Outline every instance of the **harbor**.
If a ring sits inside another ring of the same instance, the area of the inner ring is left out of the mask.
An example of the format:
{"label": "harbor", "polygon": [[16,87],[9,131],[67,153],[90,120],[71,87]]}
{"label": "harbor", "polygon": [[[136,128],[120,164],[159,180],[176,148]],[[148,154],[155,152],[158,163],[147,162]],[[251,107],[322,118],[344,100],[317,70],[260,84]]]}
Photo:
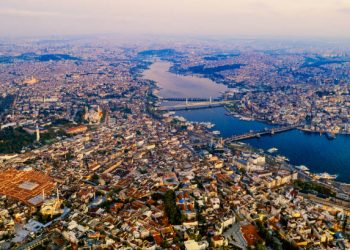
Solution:
{"label": "harbor", "polygon": [[[311,133],[297,129],[293,129],[282,133],[245,139],[243,142],[248,144],[255,148],[261,149],[270,154],[276,153],[267,151],[272,148],[277,148],[279,154],[284,156],[289,159],[290,163],[296,166],[304,165],[308,167],[310,172],[315,173],[321,173],[325,172],[331,175],[337,175],[337,181],[350,182],[350,136],[338,134],[334,140],[328,139],[324,134],[316,133]],[[216,133],[218,137],[227,138],[248,133],[252,131],[262,131],[266,129],[270,129],[277,126],[258,121],[255,121],[248,117],[231,114],[223,107],[213,107],[206,109],[184,110],[174,112],[178,116],[183,117],[187,120],[192,122],[212,124],[207,128]],[[196,77],[190,75],[192,84],[187,84],[188,78],[184,83],[182,77],[168,72],[168,70],[171,64],[167,62],[158,62],[152,65],[150,69],[145,71],[145,75],[149,77],[155,77],[150,80],[161,80],[159,95],[167,98],[171,98],[171,93],[176,91],[176,96],[185,98],[188,97],[196,97],[217,98],[225,90],[222,86],[215,83],[209,80],[205,82],[204,88],[199,87],[204,78],[198,78],[198,82],[196,82]],[[172,91],[177,83],[181,88]],[[214,86],[219,86],[219,90],[213,92]],[[200,88],[200,94],[193,94]]]}

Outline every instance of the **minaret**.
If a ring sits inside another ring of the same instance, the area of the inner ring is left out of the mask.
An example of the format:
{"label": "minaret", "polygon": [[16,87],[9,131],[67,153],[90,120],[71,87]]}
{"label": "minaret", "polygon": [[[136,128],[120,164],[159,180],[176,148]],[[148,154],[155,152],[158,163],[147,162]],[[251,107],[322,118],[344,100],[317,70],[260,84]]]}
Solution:
{"label": "minaret", "polygon": [[40,140],[40,132],[38,124],[36,124],[36,141],[39,142]]}
{"label": "minaret", "polygon": [[105,124],[108,126],[110,124],[110,120],[109,111],[108,110],[104,111],[106,112],[105,115]]}
{"label": "minaret", "polygon": [[56,211],[59,207],[60,203],[59,202],[59,192],[57,187],[56,191],[57,191],[56,197],[57,196],[52,209],[51,212],[51,218],[52,218]]}

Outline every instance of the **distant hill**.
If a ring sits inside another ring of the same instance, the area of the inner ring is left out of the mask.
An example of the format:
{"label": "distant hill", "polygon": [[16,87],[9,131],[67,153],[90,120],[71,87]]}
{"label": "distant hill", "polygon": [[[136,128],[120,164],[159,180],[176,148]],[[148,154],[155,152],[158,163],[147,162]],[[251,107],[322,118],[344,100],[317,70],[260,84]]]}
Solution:
{"label": "distant hill", "polygon": [[139,52],[138,55],[143,56],[156,56],[160,57],[167,56],[171,56],[177,54],[177,52],[173,49],[163,49],[159,50],[147,50]]}
{"label": "distant hill", "polygon": [[0,64],[12,63],[18,61],[39,61],[43,62],[50,61],[72,60],[73,60],[77,61],[82,59],[66,54],[43,54],[39,55],[35,53],[24,53],[18,56],[0,56]]}

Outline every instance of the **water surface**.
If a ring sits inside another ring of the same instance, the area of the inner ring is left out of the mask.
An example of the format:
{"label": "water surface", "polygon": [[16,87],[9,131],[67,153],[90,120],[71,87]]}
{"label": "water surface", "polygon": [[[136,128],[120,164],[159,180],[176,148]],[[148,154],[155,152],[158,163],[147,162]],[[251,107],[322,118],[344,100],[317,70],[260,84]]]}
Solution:
{"label": "water surface", "polygon": [[206,78],[202,78],[195,76],[187,76],[179,75],[169,72],[169,70],[172,65],[172,63],[164,61],[157,61],[151,65],[150,68],[143,73],[143,77],[146,79],[155,81],[160,89],[158,95],[162,97],[168,98],[181,97],[187,97],[202,98],[217,97],[227,90],[226,86],[222,84],[217,84],[211,80]]}
{"label": "water surface", "polygon": [[[259,139],[249,139],[244,141],[256,148],[260,148],[266,150],[273,147],[279,148],[276,154],[283,155],[290,159],[291,163],[297,165],[306,165],[313,172],[326,172],[339,175],[338,181],[350,182],[350,136],[338,135],[335,140],[329,140],[323,135],[306,133],[298,130],[294,130],[281,133],[271,136],[264,136]],[[168,71],[172,63],[160,61],[153,64],[144,74],[145,78],[156,81],[161,88],[159,95],[163,97],[211,97],[219,96],[221,91],[225,91],[227,87],[204,78],[200,78],[196,76],[182,76],[171,73]],[[185,111],[178,111],[177,114],[183,116],[188,120],[197,122],[206,121],[212,122],[216,126],[211,130],[219,130],[224,138],[232,135],[245,133],[251,130],[261,130],[271,126],[262,122],[252,121],[243,121],[231,116],[227,116],[224,107],[219,108],[204,109]]]}
{"label": "water surface", "polygon": [[[275,154],[280,154],[289,158],[291,163],[295,165],[305,165],[314,173],[326,172],[339,175],[337,180],[350,183],[350,136],[340,135],[334,140],[330,140],[324,135],[320,135],[316,133],[308,133],[297,130],[294,130],[276,134],[272,136],[265,136],[258,138],[244,140],[242,141],[249,144],[256,148],[267,150],[273,147],[279,148]],[[245,133],[251,130],[260,130],[270,126],[262,122],[252,121],[243,121],[233,117],[225,115],[225,108],[214,108],[212,109],[194,110],[177,112],[177,114],[182,116],[191,121],[210,121],[216,125],[212,130],[219,130],[224,138],[232,135]]]}

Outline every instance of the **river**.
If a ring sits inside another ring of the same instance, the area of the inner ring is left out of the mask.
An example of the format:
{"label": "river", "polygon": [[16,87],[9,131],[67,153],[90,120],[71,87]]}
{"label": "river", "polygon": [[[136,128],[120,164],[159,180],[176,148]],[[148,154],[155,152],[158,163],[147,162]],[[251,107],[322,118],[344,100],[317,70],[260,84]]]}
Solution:
{"label": "river", "polygon": [[145,79],[147,79],[155,81],[160,89],[158,95],[165,98],[174,97],[184,97],[203,98],[216,97],[221,95],[221,93],[227,90],[226,86],[222,84],[217,84],[209,79],[205,78],[201,78],[194,76],[186,76],[174,74],[168,71],[172,64],[169,62],[161,61],[157,61],[151,65],[149,69],[145,71],[143,75]]}
{"label": "river", "polygon": [[[266,150],[275,146],[279,150],[275,153],[283,155],[290,159],[291,163],[297,165],[306,165],[313,173],[326,172],[339,175],[337,180],[350,183],[350,136],[340,135],[334,140],[329,140],[323,135],[306,133],[298,130],[293,130],[287,132],[276,134],[272,136],[264,136],[258,139],[250,139],[242,141],[258,148]],[[169,62],[157,61],[149,69],[144,72],[144,78],[156,81],[160,89],[159,95],[163,97],[218,97],[222,91],[225,91],[226,87],[221,84],[218,84],[208,79],[195,76],[181,76],[168,72],[171,65]],[[226,137],[236,134],[246,133],[250,130],[260,130],[270,126],[262,122],[254,121],[243,121],[231,116],[227,116],[224,108],[203,109],[184,111],[178,111],[177,114],[184,117],[190,121],[208,121],[215,124],[214,130],[220,130],[221,136]]]}

